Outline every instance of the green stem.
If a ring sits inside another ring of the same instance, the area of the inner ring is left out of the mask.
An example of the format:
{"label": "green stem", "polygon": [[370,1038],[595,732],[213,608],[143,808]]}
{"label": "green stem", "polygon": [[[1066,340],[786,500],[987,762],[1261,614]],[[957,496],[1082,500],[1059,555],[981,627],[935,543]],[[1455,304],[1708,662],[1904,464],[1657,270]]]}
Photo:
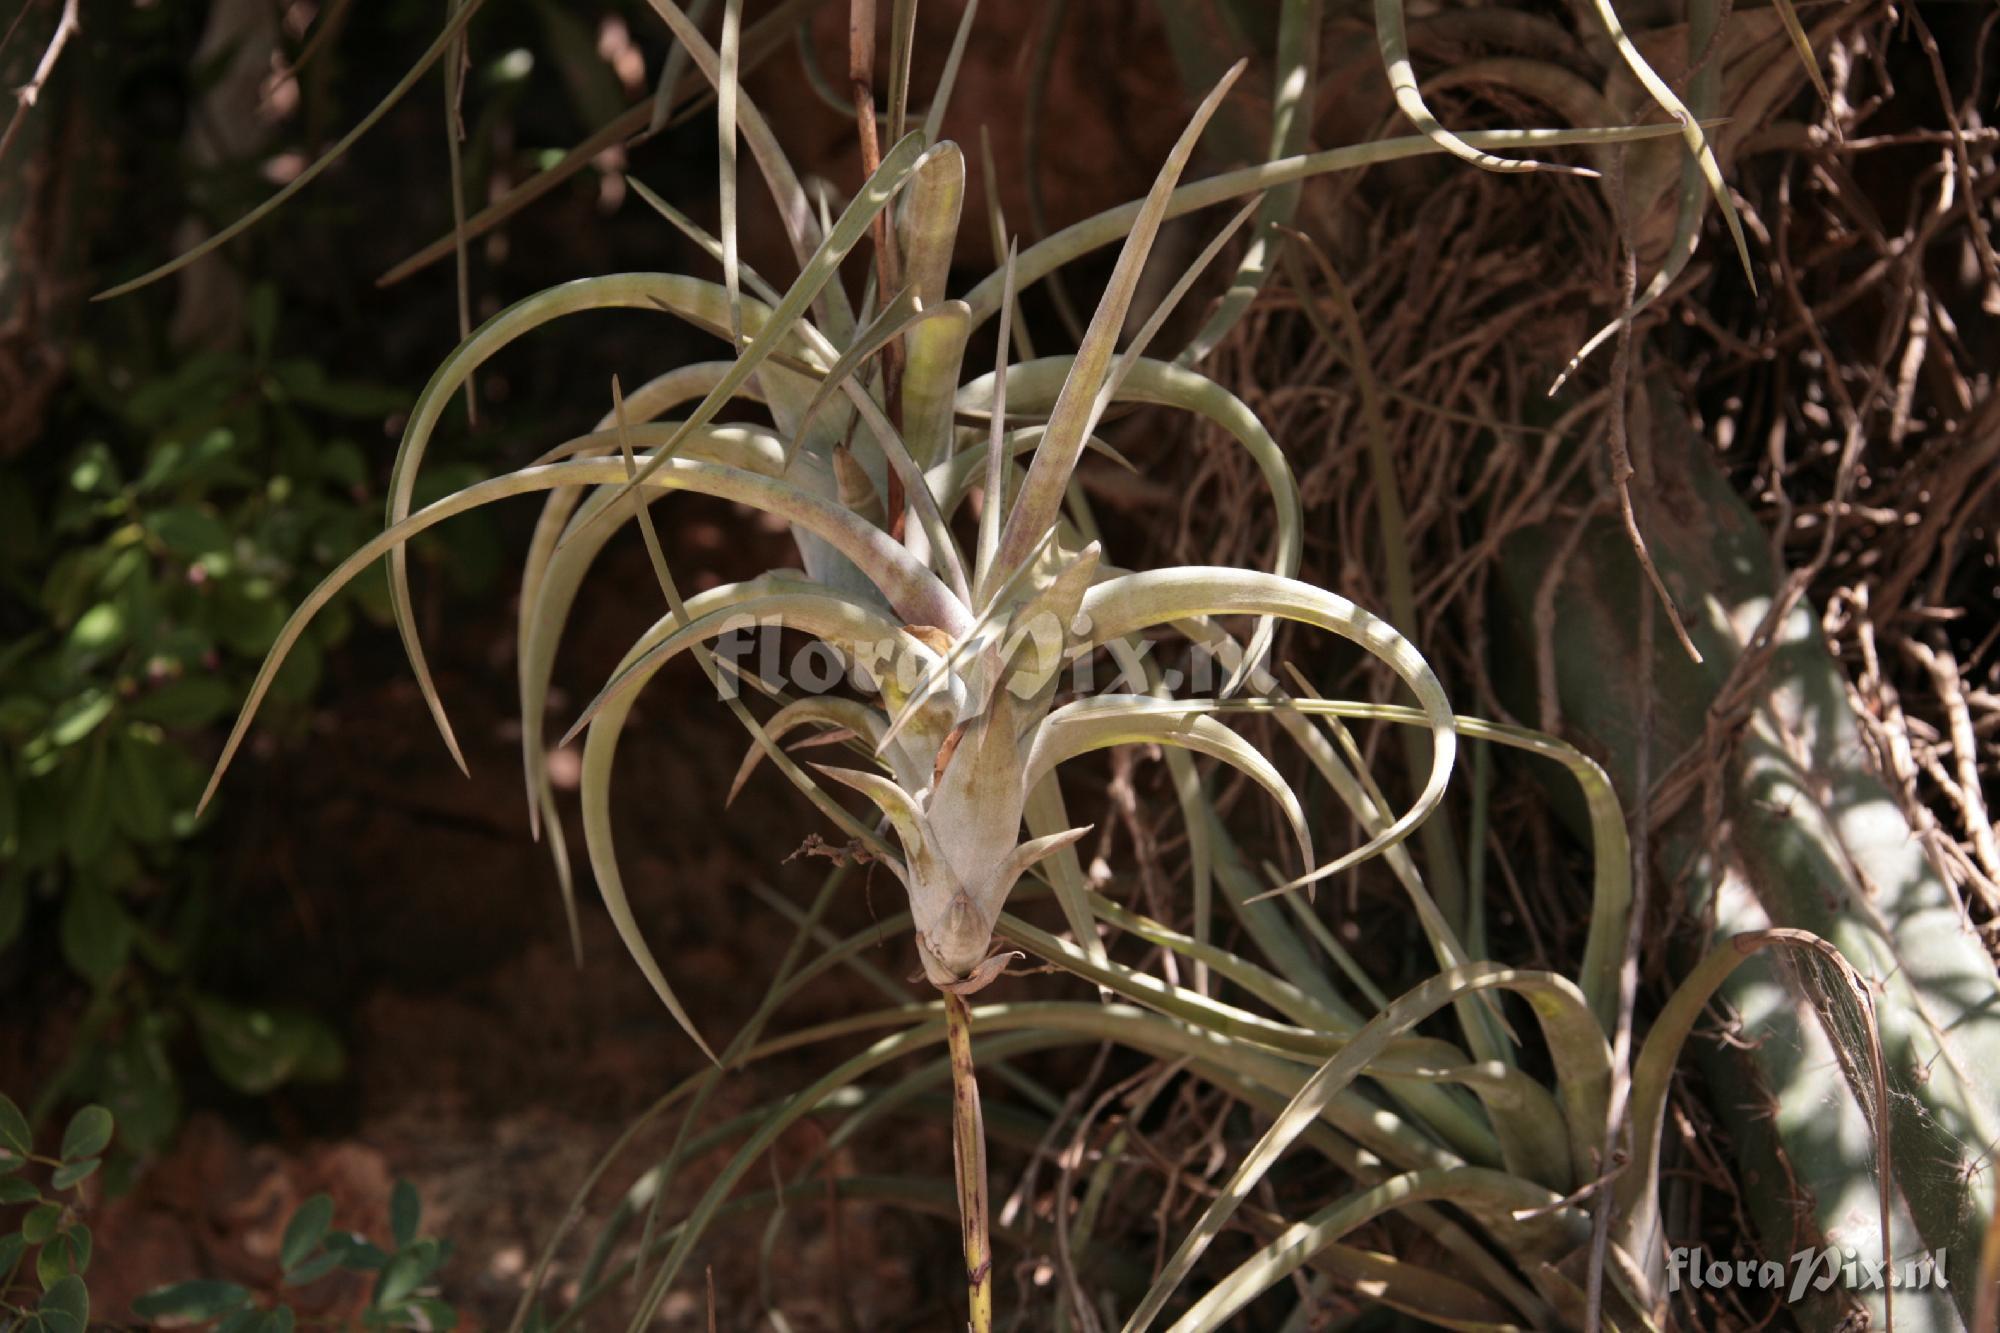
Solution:
{"label": "green stem", "polygon": [[952,1079],[954,1164],[960,1210],[969,1304],[970,1333],[991,1333],[993,1325],[992,1258],[989,1224],[984,1132],[971,1043],[970,1015],[965,1000],[957,993],[943,992]]}

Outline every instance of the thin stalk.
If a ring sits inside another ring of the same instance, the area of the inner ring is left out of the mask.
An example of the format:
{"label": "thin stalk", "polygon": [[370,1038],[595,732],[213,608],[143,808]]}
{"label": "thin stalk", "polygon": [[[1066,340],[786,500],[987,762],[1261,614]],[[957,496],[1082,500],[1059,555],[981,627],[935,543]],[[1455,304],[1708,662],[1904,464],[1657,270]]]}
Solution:
{"label": "thin stalk", "polygon": [[965,1000],[958,993],[946,991],[943,998],[953,1091],[953,1130],[955,1175],[960,1211],[969,1305],[970,1333],[991,1333],[993,1325],[992,1264],[984,1129],[971,1046],[971,1019]]}
{"label": "thin stalk", "polygon": [[[465,137],[462,109],[464,79],[468,66],[467,40],[462,28],[444,57],[446,115],[445,120],[452,208],[459,338],[462,343],[472,332],[468,249],[462,145]],[[468,428],[478,428],[476,377],[469,374],[464,385]],[[449,0],[447,22],[457,13],[462,0]]]}

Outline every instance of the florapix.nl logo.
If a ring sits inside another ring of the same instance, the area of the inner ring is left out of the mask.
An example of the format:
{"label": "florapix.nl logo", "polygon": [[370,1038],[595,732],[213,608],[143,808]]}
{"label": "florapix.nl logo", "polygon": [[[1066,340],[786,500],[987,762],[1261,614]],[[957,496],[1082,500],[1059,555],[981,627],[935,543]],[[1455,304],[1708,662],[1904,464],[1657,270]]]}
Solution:
{"label": "florapix.nl logo", "polygon": [[1899,1261],[1868,1258],[1848,1246],[1798,1250],[1788,1261],[1710,1258],[1699,1248],[1676,1247],[1670,1251],[1667,1281],[1669,1292],[1689,1288],[1725,1288],[1785,1291],[1788,1302],[1797,1302],[1810,1293],[1826,1292],[1837,1283],[1849,1291],[1862,1292],[1896,1289],[1944,1289],[1950,1286],[1946,1272],[1946,1251],[1942,1248]]}
{"label": "florapix.nl logo", "polygon": [[[1080,698],[1100,692],[1191,694],[1229,693],[1240,675],[1256,691],[1269,692],[1279,683],[1259,662],[1247,665],[1232,644],[1222,650],[1201,641],[1157,653],[1161,641],[1141,637],[1109,660],[1091,645],[1091,620],[1081,613],[1066,622],[1047,612],[1003,618],[981,627],[957,645],[922,627],[908,627],[884,637],[842,632],[805,620],[748,612],[725,616],[714,629],[713,657],[724,669],[717,679],[724,698],[738,697],[740,678],[753,676],[763,690],[823,694],[845,685],[870,695],[886,688],[898,697],[958,692],[951,687],[962,677],[973,674],[984,656],[1024,667],[1008,674],[1006,687],[1025,699],[1057,675],[1063,690]],[[785,643],[785,631],[804,631],[804,642]]]}

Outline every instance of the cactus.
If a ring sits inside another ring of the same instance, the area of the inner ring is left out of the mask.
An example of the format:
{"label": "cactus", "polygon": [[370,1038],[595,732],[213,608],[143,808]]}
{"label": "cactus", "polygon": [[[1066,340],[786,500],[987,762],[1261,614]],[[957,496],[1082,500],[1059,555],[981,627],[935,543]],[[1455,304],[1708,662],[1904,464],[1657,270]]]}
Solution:
{"label": "cactus", "polygon": [[[1774,926],[1806,930],[1838,947],[1872,991],[1888,1070],[1895,1218],[1892,1251],[1899,1258],[1943,1248],[1962,1265],[1949,1289],[1897,1293],[1898,1310],[1932,1328],[1970,1324],[1976,1288],[1970,1274],[1993,1203],[1992,1181],[1959,1165],[2000,1139],[2000,1109],[1990,1071],[2000,1068],[2000,977],[1861,750],[1838,669],[1819,640],[1817,618],[1802,600],[1776,628],[1769,666],[1752,678],[1754,709],[1733,751],[1717,760],[1721,823],[1691,799],[1660,833],[1661,882],[1685,885],[1687,920],[1704,923],[1710,944]],[[1798,1182],[1804,1217],[1787,1190],[1761,1183],[1745,1193],[1769,1254],[1784,1256],[1828,1242],[1881,1256],[1874,1214],[1872,1096],[1851,1086],[1842,1058],[1795,990],[1760,965],[1734,977],[1722,995],[1744,1018],[1747,1048],[1696,1047],[1703,1070],[1717,1090],[1712,1106],[1736,1139],[1746,1180]],[[1676,757],[1702,744],[1707,722],[1781,583],[1764,533],[1693,434],[1670,389],[1653,383],[1648,414],[1659,490],[1650,502],[1678,521],[1654,524],[1649,549],[1678,605],[1703,609],[1689,628],[1705,659],[1699,666],[1665,642],[1653,660],[1654,754]],[[1634,644],[1636,561],[1615,520],[1598,523],[1560,572],[1555,664],[1567,736],[1601,761],[1632,805],[1643,674],[1627,656],[1604,660],[1609,646]],[[1523,624],[1556,544],[1550,532],[1520,535],[1503,558],[1505,598]],[[1800,1309],[1813,1327],[1839,1327],[1849,1298],[1830,1292]],[[1880,1297],[1862,1299],[1881,1321]]]}

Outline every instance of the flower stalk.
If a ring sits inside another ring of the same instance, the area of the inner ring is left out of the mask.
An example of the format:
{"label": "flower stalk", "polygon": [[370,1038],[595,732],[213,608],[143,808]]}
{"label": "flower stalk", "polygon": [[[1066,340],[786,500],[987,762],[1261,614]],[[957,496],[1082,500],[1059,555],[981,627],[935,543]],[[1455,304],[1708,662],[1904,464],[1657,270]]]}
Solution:
{"label": "flower stalk", "polygon": [[955,990],[943,990],[943,998],[952,1081],[954,1165],[960,1212],[969,1306],[968,1328],[974,1333],[991,1333],[993,1322],[992,1265],[985,1145],[979,1093],[971,1047],[971,1019],[965,998]]}

